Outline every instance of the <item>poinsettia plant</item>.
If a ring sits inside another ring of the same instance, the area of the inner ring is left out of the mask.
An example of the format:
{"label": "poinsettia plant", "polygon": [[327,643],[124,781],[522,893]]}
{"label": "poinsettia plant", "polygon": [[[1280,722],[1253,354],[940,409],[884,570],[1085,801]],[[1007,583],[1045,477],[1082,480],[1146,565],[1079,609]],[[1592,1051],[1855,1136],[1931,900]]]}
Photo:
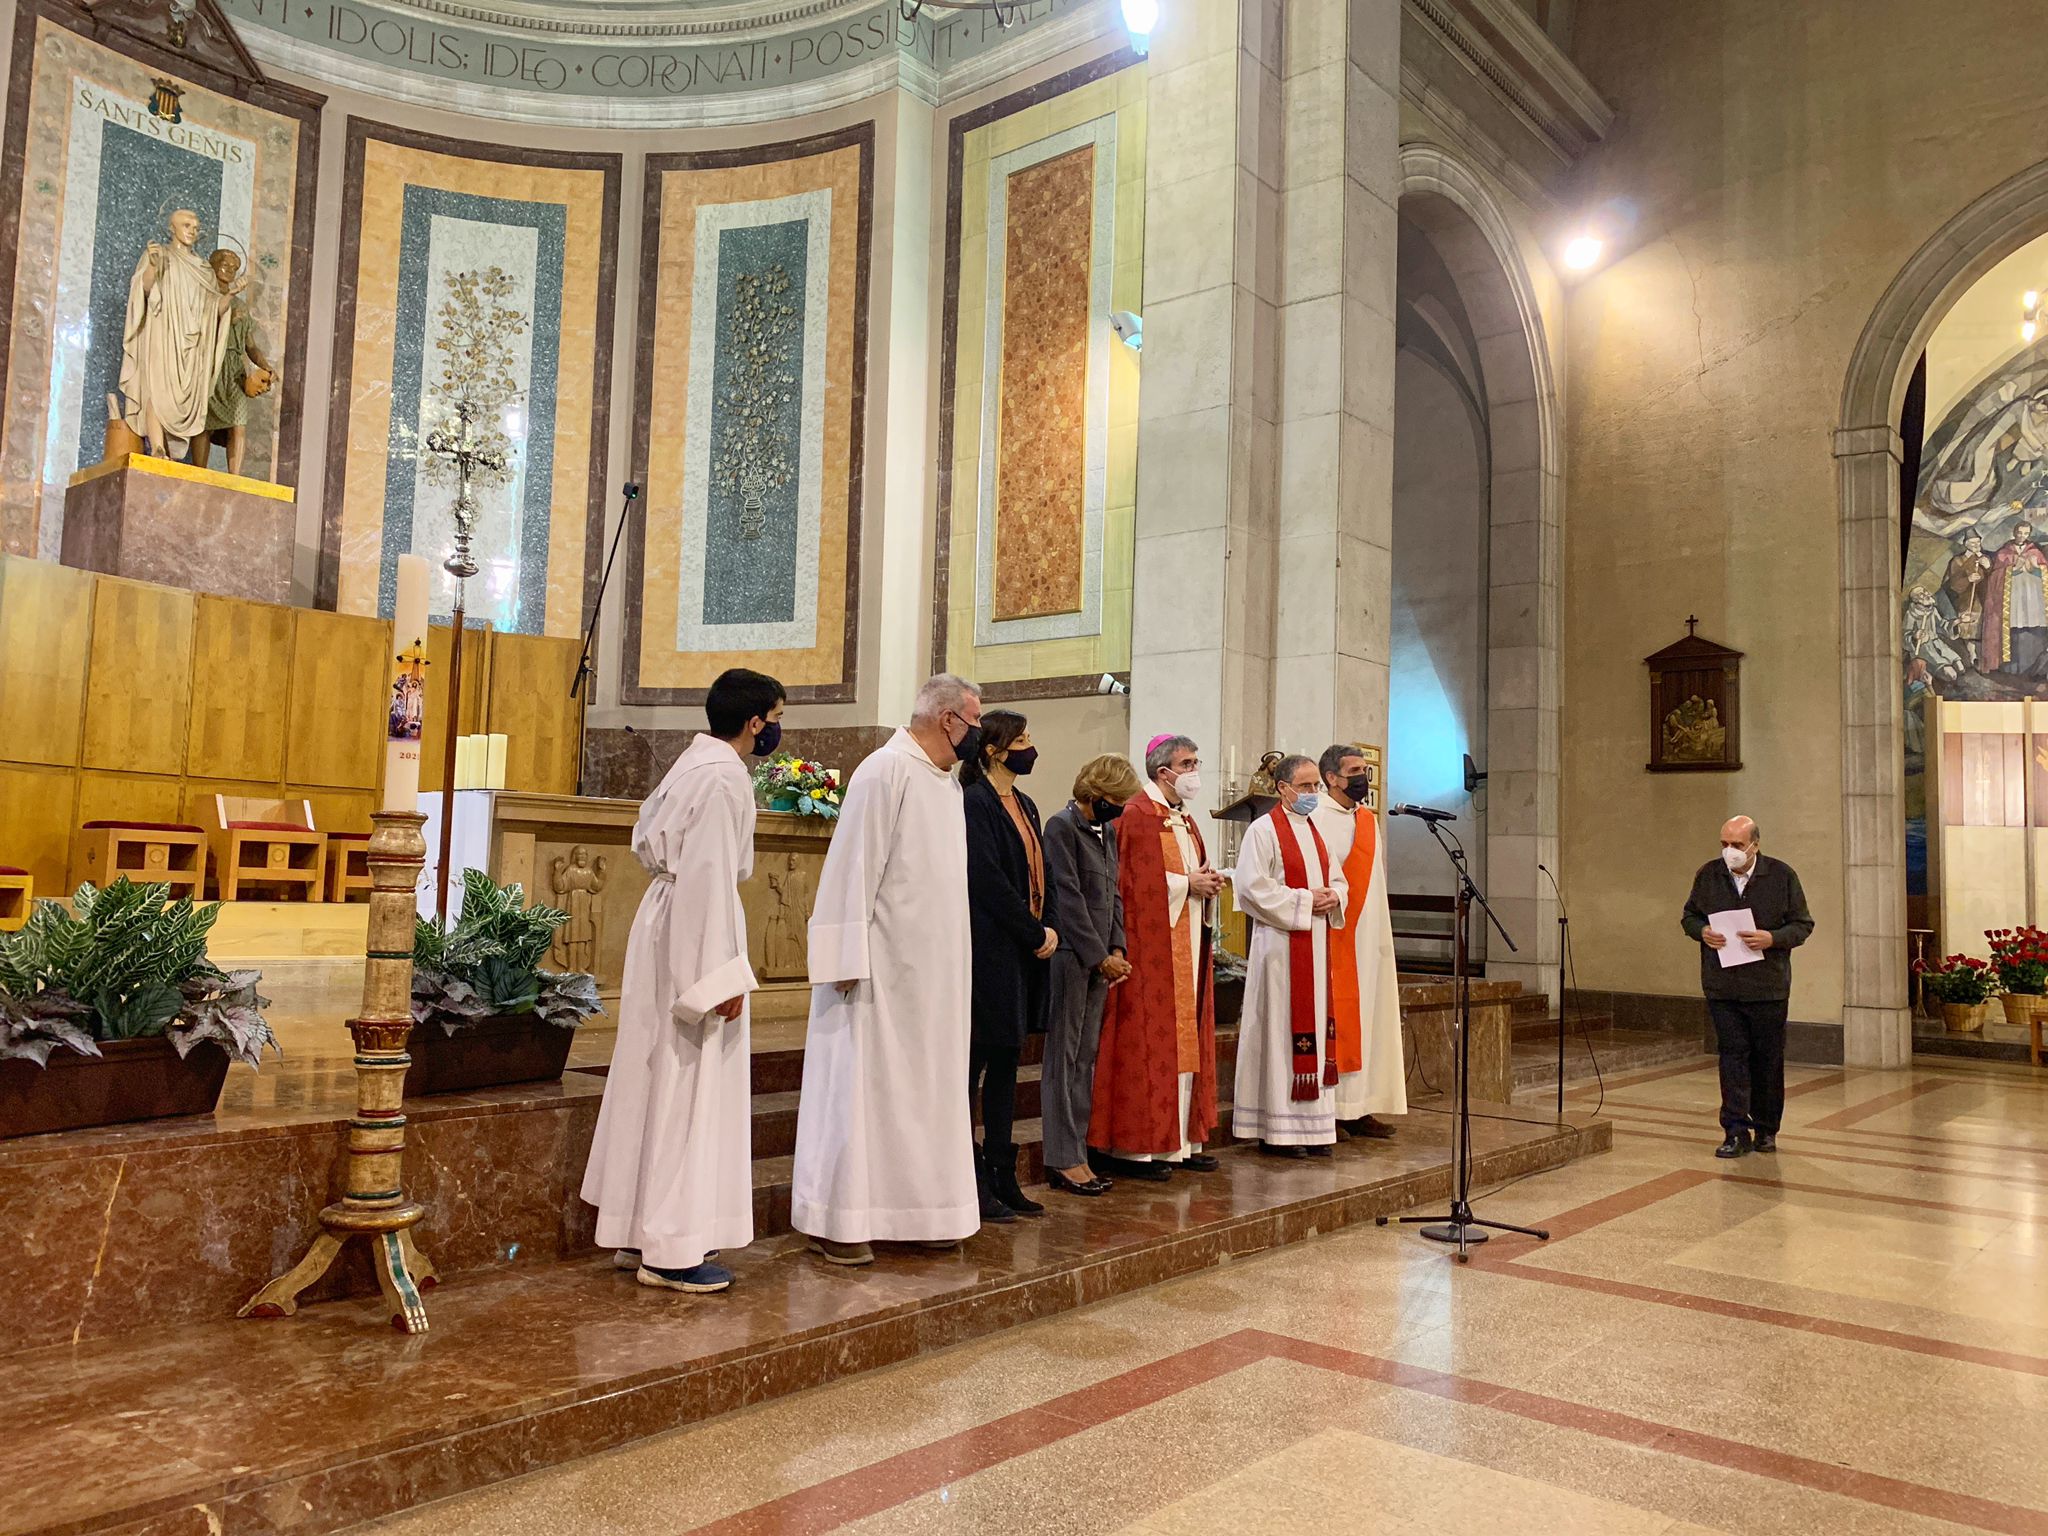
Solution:
{"label": "poinsettia plant", "polygon": [[839,815],[842,798],[841,777],[838,770],[788,754],[778,754],[757,767],[752,776],[757,799],[770,803],[777,797],[795,797],[795,813],[832,821]]}
{"label": "poinsettia plant", "polygon": [[539,904],[527,905],[521,884],[500,886],[481,870],[464,869],[460,919],[446,930],[429,918],[416,921],[411,1007],[415,1026],[436,1022],[450,1035],[481,1020],[532,1013],[548,1024],[574,1029],[590,1016],[604,1012],[594,977],[586,972],[547,970],[541,965],[568,913]]}
{"label": "poinsettia plant", "polygon": [[1950,954],[1934,965],[1922,960],[1914,962],[1914,971],[1923,978],[1923,990],[1938,1002],[1962,1005],[1977,1005],[1989,1001],[2000,989],[1999,974],[1990,961],[1962,954]]}
{"label": "poinsettia plant", "polygon": [[2028,925],[2013,929],[1987,930],[1986,937],[1991,947],[1992,961],[2003,991],[2016,994],[2038,996],[2048,990],[2048,933],[2034,926]]}
{"label": "poinsettia plant", "polygon": [[259,971],[224,971],[206,958],[206,941],[219,905],[197,903],[188,895],[171,902],[167,883],[136,884],[124,876],[102,889],[82,883],[67,908],[56,900],[40,900],[20,931],[0,937],[0,1059],[28,1059],[44,1066],[57,1046],[98,1057],[102,1042],[166,1036],[183,1058],[204,1041],[219,1043],[233,1059],[257,1066],[264,1048],[280,1049],[262,1012],[269,1002],[256,993]]}

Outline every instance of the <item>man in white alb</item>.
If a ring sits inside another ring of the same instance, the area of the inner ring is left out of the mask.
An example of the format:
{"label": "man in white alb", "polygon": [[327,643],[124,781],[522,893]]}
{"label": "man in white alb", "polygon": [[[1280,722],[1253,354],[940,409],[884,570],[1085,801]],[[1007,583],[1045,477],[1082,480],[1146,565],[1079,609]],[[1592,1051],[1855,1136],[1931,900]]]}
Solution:
{"label": "man in white alb", "polygon": [[809,970],[813,988],[799,1104],[791,1224],[830,1263],[869,1264],[876,1239],[948,1249],[979,1228],[980,1212],[967,1093],[971,979],[965,826],[960,789],[950,770],[979,749],[980,690],[959,677],[941,673],[921,687],[909,725],[854,770],[827,854],[809,928]]}
{"label": "man in white alb", "polygon": [[1370,789],[1367,758],[1354,746],[1340,743],[1329,746],[1317,760],[1325,794],[1312,816],[1346,885],[1345,936],[1334,941],[1331,964],[1332,1003],[1337,1022],[1337,1110],[1340,1129],[1352,1137],[1387,1139],[1395,1130],[1378,1116],[1407,1113],[1398,974],[1387,889],[1385,848],[1377,813],[1366,804]]}
{"label": "man in white alb", "polygon": [[694,1293],[724,1291],[733,1276],[710,1256],[752,1242],[752,1162],[748,994],[755,988],[738,885],[751,873],[756,806],[743,754],[767,755],[779,743],[785,689],[774,678],[735,668],[715,680],[705,703],[709,731],[697,734],[640,810],[632,850],[652,877],[629,936],[615,1049],[581,1192],[598,1210],[597,1243],[614,1248],[617,1267],[634,1270],[641,1284]]}
{"label": "man in white alb", "polygon": [[1344,922],[1346,891],[1343,875],[1312,819],[1319,801],[1317,764],[1304,756],[1288,756],[1274,770],[1281,804],[1249,825],[1241,842],[1233,882],[1236,902],[1251,922],[1251,934],[1237,1061],[1232,1131],[1240,1138],[1261,1140],[1264,1151],[1290,1157],[1327,1156],[1336,1139],[1336,1023],[1328,984],[1332,931]]}

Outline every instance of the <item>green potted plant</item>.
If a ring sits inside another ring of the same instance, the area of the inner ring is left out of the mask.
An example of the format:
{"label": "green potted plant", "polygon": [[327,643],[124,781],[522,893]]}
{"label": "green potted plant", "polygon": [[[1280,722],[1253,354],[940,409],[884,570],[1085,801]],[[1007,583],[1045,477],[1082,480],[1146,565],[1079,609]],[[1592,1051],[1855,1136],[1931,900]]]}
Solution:
{"label": "green potted plant", "polygon": [[768,810],[832,820],[838,817],[843,797],[840,772],[789,754],[778,754],[756,767],[752,775],[757,802]]}
{"label": "green potted plant", "polygon": [[2008,1023],[2023,1029],[2030,1028],[2033,1015],[2048,1013],[2048,934],[2029,925],[2013,929],[1987,930],[1985,935],[1991,946],[1992,963],[1999,980],[2001,1005]]}
{"label": "green potted plant", "polygon": [[277,1049],[253,970],[224,972],[206,958],[206,940],[219,908],[184,897],[170,902],[167,884],[136,884],[124,876],[103,889],[86,882],[76,889],[69,910],[57,900],[40,900],[20,931],[0,937],[0,1138],[213,1111],[233,1059],[257,1066],[264,1048]]}
{"label": "green potted plant", "polygon": [[1922,977],[1923,992],[1939,1003],[1946,1031],[1950,1033],[1973,1033],[1981,1030],[1987,1003],[1999,990],[1998,973],[1989,961],[1961,954],[1952,954],[1933,965],[1917,960],[1913,969]]}
{"label": "green potted plant", "polygon": [[527,905],[519,883],[500,887],[480,870],[465,869],[460,917],[450,929],[426,918],[416,923],[412,993],[413,1032],[405,1091],[408,1096],[462,1091],[511,1083],[555,1080],[562,1075],[575,1030],[587,1018],[603,1011],[594,976],[585,972],[552,972],[541,965],[568,914],[543,905]]}

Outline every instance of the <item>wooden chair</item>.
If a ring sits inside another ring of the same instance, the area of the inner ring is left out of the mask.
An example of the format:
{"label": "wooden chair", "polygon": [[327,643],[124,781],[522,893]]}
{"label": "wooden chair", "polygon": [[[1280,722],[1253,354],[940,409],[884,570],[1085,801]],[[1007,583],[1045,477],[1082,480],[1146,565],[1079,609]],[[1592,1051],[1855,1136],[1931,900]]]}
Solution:
{"label": "wooden chair", "polygon": [[19,867],[0,865],[0,932],[12,932],[24,928],[33,905],[33,879],[29,872]]}
{"label": "wooden chair", "polygon": [[197,825],[108,819],[85,822],[79,831],[79,857],[73,867],[82,879],[103,887],[125,875],[136,882],[158,882],[170,884],[173,896],[201,896],[207,844],[205,829]]}
{"label": "wooden chair", "polygon": [[241,900],[244,885],[269,894],[258,899],[301,899],[316,902],[325,900],[327,835],[316,830],[309,801],[215,795],[217,824],[211,839],[217,896],[224,901]]}
{"label": "wooden chair", "polygon": [[367,864],[367,848],[371,833],[355,831],[331,831],[326,834],[328,842],[326,899],[331,902],[368,901],[372,886]]}

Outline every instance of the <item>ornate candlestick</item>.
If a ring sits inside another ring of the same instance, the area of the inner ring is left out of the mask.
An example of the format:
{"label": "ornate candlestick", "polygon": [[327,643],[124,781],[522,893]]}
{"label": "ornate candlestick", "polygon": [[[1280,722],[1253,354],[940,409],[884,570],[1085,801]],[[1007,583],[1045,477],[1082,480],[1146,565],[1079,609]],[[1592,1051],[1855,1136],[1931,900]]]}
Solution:
{"label": "ornate candlestick", "polygon": [[402,1165],[406,1120],[402,1109],[404,1076],[411,1061],[406,1049],[412,1026],[411,995],[415,894],[425,855],[422,812],[377,811],[367,857],[372,886],[363,1011],[348,1023],[356,1048],[358,1104],[349,1128],[344,1198],[319,1213],[323,1230],[294,1269],[263,1287],[237,1315],[274,1318],[295,1313],[298,1295],[329,1269],[349,1238],[360,1234],[372,1241],[379,1284],[398,1329],[411,1334],[426,1332],[428,1323],[420,1291],[436,1283],[435,1269],[414,1244],[411,1231],[425,1210],[402,1192]]}

